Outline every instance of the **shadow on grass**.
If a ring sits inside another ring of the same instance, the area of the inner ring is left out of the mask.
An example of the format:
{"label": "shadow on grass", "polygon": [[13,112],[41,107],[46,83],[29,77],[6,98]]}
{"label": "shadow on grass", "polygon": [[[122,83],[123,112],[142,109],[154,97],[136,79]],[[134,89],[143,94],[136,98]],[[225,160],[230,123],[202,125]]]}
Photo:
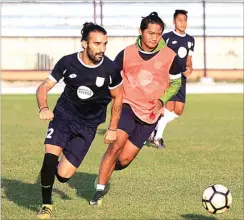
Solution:
{"label": "shadow on grass", "polygon": [[[88,201],[91,199],[95,191],[95,188],[94,183],[96,179],[97,175],[96,174],[92,174],[80,172],[77,172],[70,180],[68,183],[70,187],[76,189],[78,198],[79,197],[81,197]],[[110,184],[109,182],[106,186],[106,192],[108,192],[110,188]]]}
{"label": "shadow on grass", "polygon": [[35,184],[25,183],[21,181],[3,178],[1,180],[1,188],[3,189],[2,194],[2,200],[6,199],[13,202],[19,206],[21,206],[31,210],[37,212],[40,207],[41,201],[41,189],[40,184],[36,183]]}
{"label": "shadow on grass", "polygon": [[[2,195],[2,199],[11,201],[19,206],[29,209],[36,212],[39,211],[42,202],[40,180],[40,175],[36,178],[35,184],[22,182],[23,181],[9,179],[2,177],[1,181]],[[90,200],[95,190],[94,187],[94,182],[97,175],[88,173],[77,172],[69,181],[67,184],[72,188],[75,188],[77,192],[77,196],[83,198],[88,201]],[[55,186],[58,182],[57,178],[54,185],[53,194],[57,194],[62,200],[69,200],[71,199],[66,193],[59,189],[55,188]]]}
{"label": "shadow on grass", "polygon": [[97,130],[96,134],[103,135],[105,134],[107,130],[105,129],[97,129]]}
{"label": "shadow on grass", "polygon": [[184,214],[186,215],[182,215],[180,216],[184,218],[182,219],[189,220],[216,220],[217,218],[213,216],[207,216],[195,214]]}

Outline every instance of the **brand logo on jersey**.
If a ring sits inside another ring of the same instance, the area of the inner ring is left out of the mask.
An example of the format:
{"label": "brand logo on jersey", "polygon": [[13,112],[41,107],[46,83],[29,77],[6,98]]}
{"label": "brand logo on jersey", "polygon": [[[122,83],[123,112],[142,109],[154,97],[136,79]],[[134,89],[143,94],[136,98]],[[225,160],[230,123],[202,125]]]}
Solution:
{"label": "brand logo on jersey", "polygon": [[71,74],[70,73],[69,78],[76,78],[78,76],[75,74]]}
{"label": "brand logo on jersey", "polygon": [[178,42],[176,41],[172,41],[172,44],[176,44]]}
{"label": "brand logo on jersey", "polygon": [[104,85],[105,78],[101,77],[97,77],[96,80],[96,84],[99,88],[100,87]]}
{"label": "brand logo on jersey", "polygon": [[81,99],[87,99],[93,96],[93,92],[89,87],[85,86],[80,86],[77,90],[77,96]]}

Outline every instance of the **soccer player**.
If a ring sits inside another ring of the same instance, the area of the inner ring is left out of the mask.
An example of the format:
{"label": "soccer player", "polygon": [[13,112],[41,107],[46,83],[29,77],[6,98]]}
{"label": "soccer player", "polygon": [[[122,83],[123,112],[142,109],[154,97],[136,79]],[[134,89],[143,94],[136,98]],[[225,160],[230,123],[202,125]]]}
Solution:
{"label": "soccer player", "polygon": [[175,52],[166,46],[162,36],[164,28],[164,23],[155,11],[143,18],[141,22],[139,31],[140,35],[135,44],[127,47],[118,54],[114,61],[122,72],[123,82],[123,103],[121,115],[118,126],[116,139],[108,148],[104,156],[100,166],[98,181],[95,194],[91,200],[89,205],[99,205],[105,193],[105,186],[114,170],[121,170],[127,167],[133,160],[142,148],[144,143],[149,137],[152,132],[155,128],[158,120],[163,111],[163,107],[172,96],[176,94],[180,87],[181,83],[181,74],[177,72],[177,63]]}
{"label": "soccer player", "polygon": [[[82,36],[81,43],[84,51],[62,57],[57,63],[49,76],[37,89],[37,100],[39,108],[40,120],[50,120],[45,142],[45,153],[41,173],[42,206],[38,214],[38,218],[45,219],[50,218],[52,211],[52,201],[51,197],[55,176],[62,183],[66,182],[71,178],[78,168],[88,151],[94,139],[98,125],[105,122],[107,105],[112,101],[110,122],[104,138],[105,143],[110,143],[116,139],[116,130],[121,111],[122,103],[122,79],[121,74],[116,67],[113,61],[104,55],[106,49],[107,39],[107,34],[104,28],[98,25],[91,23],[85,23],[81,32]],[[47,96],[48,92],[62,77],[66,85],[64,91],[59,98],[53,111],[48,107]],[[62,158],[58,161],[62,152]]]}
{"label": "soccer player", "polygon": [[177,59],[181,66],[179,70],[182,74],[182,84],[180,89],[178,93],[170,99],[166,106],[165,105],[164,115],[159,121],[157,126],[155,130],[150,137],[149,140],[153,143],[159,148],[163,148],[165,147],[163,138],[162,137],[165,128],[167,124],[182,115],[184,109],[186,97],[186,82],[188,78],[192,72],[192,57],[194,49],[195,43],[194,38],[186,33],[185,31],[187,27],[187,11],[183,10],[175,10],[173,17],[173,23],[175,27],[175,30],[168,33],[163,34],[163,38],[166,42],[167,46],[173,50],[177,55]]}

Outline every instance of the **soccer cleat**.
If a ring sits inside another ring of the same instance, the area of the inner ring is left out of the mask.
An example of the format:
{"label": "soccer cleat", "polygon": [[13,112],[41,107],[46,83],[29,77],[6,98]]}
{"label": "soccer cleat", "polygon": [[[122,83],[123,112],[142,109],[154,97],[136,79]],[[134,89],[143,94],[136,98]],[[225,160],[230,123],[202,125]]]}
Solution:
{"label": "soccer cleat", "polygon": [[37,218],[42,219],[50,219],[51,217],[52,209],[52,205],[50,204],[43,204],[37,216]]}
{"label": "soccer cleat", "polygon": [[156,146],[156,147],[160,149],[165,148],[164,141],[161,137],[160,139],[154,139],[153,142]]}
{"label": "soccer cleat", "polygon": [[102,191],[96,191],[89,203],[91,206],[97,206],[101,205],[102,201],[103,198],[105,194],[105,190],[100,190]]}

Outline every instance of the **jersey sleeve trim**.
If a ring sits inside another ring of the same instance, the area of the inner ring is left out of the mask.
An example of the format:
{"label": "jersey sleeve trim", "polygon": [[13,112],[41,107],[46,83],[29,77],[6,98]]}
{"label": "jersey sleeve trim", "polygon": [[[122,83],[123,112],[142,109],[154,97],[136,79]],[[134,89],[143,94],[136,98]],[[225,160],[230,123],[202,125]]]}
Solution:
{"label": "jersey sleeve trim", "polygon": [[57,81],[51,74],[47,77],[54,82],[58,82]]}
{"label": "jersey sleeve trim", "polygon": [[194,53],[194,51],[190,50],[189,51],[188,56],[192,56]]}
{"label": "jersey sleeve trim", "polygon": [[109,90],[114,89],[120,86],[123,82],[123,79],[120,83],[115,86],[111,87],[110,86],[107,88],[111,89]]}

